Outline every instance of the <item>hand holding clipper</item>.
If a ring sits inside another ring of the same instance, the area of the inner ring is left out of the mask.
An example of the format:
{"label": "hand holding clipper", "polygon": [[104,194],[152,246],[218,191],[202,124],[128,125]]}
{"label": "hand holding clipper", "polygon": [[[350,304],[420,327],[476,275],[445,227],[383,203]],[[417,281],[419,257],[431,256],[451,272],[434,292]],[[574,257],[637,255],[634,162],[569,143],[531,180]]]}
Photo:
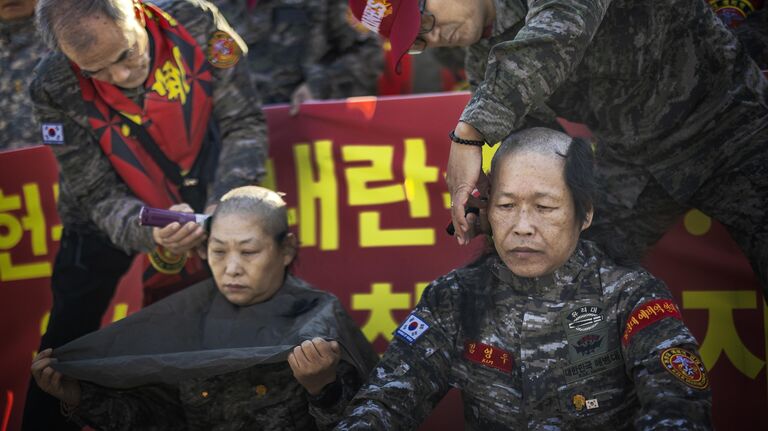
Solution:
{"label": "hand holding clipper", "polygon": [[143,226],[152,226],[152,237],[163,253],[169,252],[174,255],[181,256],[186,256],[187,252],[193,250],[205,242],[206,236],[205,222],[209,219],[209,215],[195,214],[190,206],[185,203],[172,206],[167,210],[147,207],[143,207],[139,216],[139,223]]}

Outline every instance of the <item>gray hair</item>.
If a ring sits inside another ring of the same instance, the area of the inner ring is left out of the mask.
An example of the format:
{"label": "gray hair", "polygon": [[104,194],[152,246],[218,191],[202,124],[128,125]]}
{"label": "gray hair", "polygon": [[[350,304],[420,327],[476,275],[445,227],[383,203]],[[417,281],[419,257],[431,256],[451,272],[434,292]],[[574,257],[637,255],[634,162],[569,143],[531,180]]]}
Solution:
{"label": "gray hair", "polygon": [[519,152],[525,151],[529,151],[541,154],[550,155],[554,157],[564,157],[567,153],[572,140],[570,136],[564,133],[551,129],[540,127],[525,129],[512,134],[505,138],[496,152],[492,160],[491,171],[492,173],[497,170],[493,167],[508,155]]}
{"label": "gray hair", "polygon": [[82,31],[81,20],[86,17],[101,16],[116,22],[124,22],[130,15],[130,11],[133,5],[132,0],[38,0],[36,7],[36,22],[39,33],[44,43],[52,49],[60,49],[60,39],[62,38],[75,49],[81,51],[90,47],[94,40],[94,35]]}
{"label": "gray hair", "polygon": [[212,227],[218,217],[231,214],[250,215],[257,218],[265,232],[273,238],[279,246],[288,233],[287,205],[278,193],[259,186],[245,186],[230,190],[221,199],[212,216],[211,223]]}
{"label": "gray hair", "polygon": [[514,133],[507,137],[501,144],[494,156],[491,163],[491,183],[495,183],[495,177],[499,165],[507,156],[520,152],[532,152],[562,159],[564,163],[563,171],[566,185],[572,197],[577,221],[582,224],[586,219],[588,212],[592,210],[595,197],[597,192],[595,180],[595,165],[593,151],[589,143],[581,139],[571,137],[565,133],[545,128],[531,128]]}

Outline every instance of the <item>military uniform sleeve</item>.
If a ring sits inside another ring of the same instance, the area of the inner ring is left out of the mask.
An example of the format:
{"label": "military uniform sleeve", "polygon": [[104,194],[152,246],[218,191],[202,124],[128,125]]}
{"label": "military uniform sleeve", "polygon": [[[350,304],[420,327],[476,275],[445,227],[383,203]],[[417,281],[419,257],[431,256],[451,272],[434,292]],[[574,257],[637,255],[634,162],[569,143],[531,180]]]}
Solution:
{"label": "military uniform sleeve", "polygon": [[[611,0],[529,0],[525,25],[512,40],[501,42],[492,47],[488,56],[483,82],[476,83],[473,96],[461,116],[461,120],[470,124],[480,131],[488,142],[497,143],[514,130],[519,128],[523,119],[533,106],[542,105],[566,79],[578,64],[597,30]],[[470,75],[472,81],[478,78]]]}
{"label": "military uniform sleeve", "polygon": [[320,99],[339,98],[368,95],[375,95],[377,91],[377,80],[384,68],[384,55],[377,35],[370,32],[363,33],[352,27],[347,17],[347,0],[327,0],[323,19],[317,19],[312,33],[314,38],[325,40],[328,50],[317,62],[304,66],[304,73],[313,96]]}
{"label": "military uniform sleeve", "polygon": [[[61,194],[67,193],[68,201],[77,206],[77,211],[84,214],[104,232],[108,235],[112,243],[128,253],[151,250],[154,246],[150,228],[138,226],[138,215],[142,202],[135,197],[119,177],[102,151],[95,137],[84,119],[75,119],[61,103],[77,104],[82,103],[77,85],[72,86],[67,82],[75,79],[70,70],[51,64],[62,60],[53,60],[46,62],[38,69],[38,76],[30,85],[30,93],[38,124],[53,124],[61,127],[63,131],[62,143],[50,145],[59,163]],[[78,93],[55,99],[51,93],[51,87],[63,85]]]}
{"label": "military uniform sleeve", "polygon": [[623,323],[620,330],[625,367],[635,386],[641,409],[635,420],[635,428],[640,430],[678,429],[695,430],[711,430],[711,396],[708,373],[700,359],[697,342],[685,325],[668,289],[662,282],[646,274],[632,288],[627,290],[619,304],[619,322]]}
{"label": "military uniform sleeve", "polygon": [[81,382],[81,401],[73,414],[73,418],[98,430],[111,431],[128,431],[144,429],[183,430],[187,428],[183,410],[174,391],[168,388],[159,386],[148,386],[127,390],[108,389],[86,382]]}
{"label": "military uniform sleeve", "polygon": [[427,287],[419,304],[397,331],[387,350],[347,409],[345,419],[337,425],[336,431],[361,430],[403,430],[416,429],[448,391],[451,363],[455,362],[456,319],[453,310],[457,310],[455,290],[436,282]]}
{"label": "military uniform sleeve", "polygon": [[319,397],[309,397],[309,412],[314,419],[319,430],[323,430],[332,429],[339,421],[343,416],[344,411],[350,401],[355,395],[359,389],[362,383],[355,368],[350,364],[345,361],[341,361],[338,365],[336,382],[329,385],[325,388]]}
{"label": "military uniform sleeve", "polygon": [[[243,54],[235,66],[228,68],[214,68],[213,115],[219,126],[222,145],[212,191],[207,203],[214,203],[230,190],[237,187],[256,184],[266,173],[266,162],[268,155],[268,142],[266,120],[261,110],[260,101],[249,77],[248,62],[245,55],[247,48],[237,35],[236,40],[240,43]],[[235,34],[222,15],[215,8],[211,11],[215,15],[213,23],[215,27],[208,31],[209,36],[219,29]]]}

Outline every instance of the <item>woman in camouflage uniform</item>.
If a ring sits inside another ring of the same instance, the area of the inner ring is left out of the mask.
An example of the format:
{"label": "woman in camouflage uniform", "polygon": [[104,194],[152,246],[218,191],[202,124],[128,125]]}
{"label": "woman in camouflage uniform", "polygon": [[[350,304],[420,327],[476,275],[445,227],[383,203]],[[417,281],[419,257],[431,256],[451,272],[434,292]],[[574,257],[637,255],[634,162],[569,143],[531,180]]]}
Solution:
{"label": "woman in camouflage uniform", "polygon": [[697,352],[697,345],[665,285],[642,269],[621,267],[591,242],[578,237],[591,224],[594,183],[592,152],[587,143],[547,129],[530,129],[510,136],[496,153],[492,163],[490,203],[487,211],[493,237],[493,251],[473,264],[443,276],[428,286],[415,309],[397,330],[395,338],[366,383],[347,408],[347,417],[336,430],[414,430],[451,387],[462,392],[466,430],[547,429],[623,430],[676,429],[696,430],[711,429],[709,379]]}
{"label": "woman in camouflage uniform", "polygon": [[288,231],[285,203],[276,193],[256,186],[237,188],[223,197],[212,218],[207,254],[214,280],[195,285],[102,330],[78,339],[56,350],[55,360],[50,349],[40,352],[31,367],[35,379],[42,389],[60,399],[74,418],[97,429],[118,430],[154,429],[175,430],[237,430],[241,429],[294,430],[324,429],[334,425],[376,358],[369,344],[334,296],[314,289],[304,282],[287,274],[297,250],[296,237]]}

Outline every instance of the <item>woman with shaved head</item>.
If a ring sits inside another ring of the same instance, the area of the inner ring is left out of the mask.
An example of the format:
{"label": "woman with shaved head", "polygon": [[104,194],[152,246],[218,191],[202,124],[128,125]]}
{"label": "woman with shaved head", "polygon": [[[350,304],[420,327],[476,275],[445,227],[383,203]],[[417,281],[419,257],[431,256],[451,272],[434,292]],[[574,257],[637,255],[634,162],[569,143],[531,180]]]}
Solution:
{"label": "woman with shaved head", "polygon": [[285,203],[277,193],[254,185],[235,189],[223,196],[213,215],[207,245],[207,260],[214,279],[191,287],[103,329],[57,349],[41,351],[32,364],[32,374],[42,389],[61,400],[64,411],[79,422],[103,430],[237,430],[245,429],[295,431],[326,429],[334,424],[377,358],[367,340],[333,295],[315,289],[288,272],[297,252],[297,239],[288,229]]}
{"label": "woman with shaved head", "polygon": [[547,129],[530,129],[512,135],[504,141],[492,160],[490,199],[487,212],[494,247],[474,263],[437,279],[426,289],[419,303],[398,330],[386,353],[347,410],[348,416],[336,430],[414,430],[451,387],[462,391],[466,430],[536,429],[711,429],[709,377],[698,355],[696,341],[686,327],[666,285],[643,270],[619,266],[595,244],[579,237],[592,221],[594,184],[592,151],[587,143]]}

